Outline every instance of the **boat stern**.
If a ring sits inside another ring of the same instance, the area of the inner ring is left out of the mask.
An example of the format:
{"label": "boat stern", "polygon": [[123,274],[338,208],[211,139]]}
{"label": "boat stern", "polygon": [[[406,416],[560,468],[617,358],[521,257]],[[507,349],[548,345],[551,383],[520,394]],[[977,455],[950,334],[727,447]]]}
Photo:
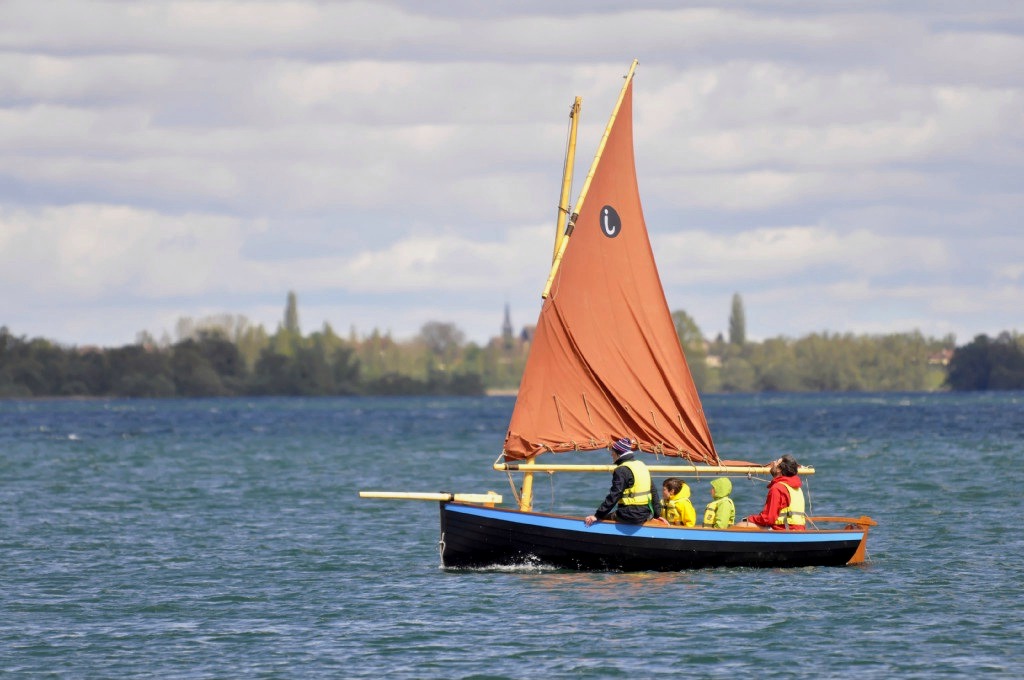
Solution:
{"label": "boat stern", "polygon": [[851,565],[861,564],[868,561],[867,552],[867,541],[870,528],[879,524],[868,516],[861,516],[857,518],[845,517],[813,517],[809,519],[816,525],[819,523],[841,523],[845,525],[843,528],[849,530],[861,531],[862,535],[861,539],[855,552],[846,564]]}

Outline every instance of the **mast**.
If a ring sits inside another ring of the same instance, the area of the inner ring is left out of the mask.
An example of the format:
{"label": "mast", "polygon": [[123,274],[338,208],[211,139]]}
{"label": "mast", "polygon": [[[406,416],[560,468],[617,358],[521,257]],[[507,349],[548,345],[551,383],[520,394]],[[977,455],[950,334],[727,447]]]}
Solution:
{"label": "mast", "polygon": [[638,60],[634,59],[627,74],[612,114],[609,120],[577,202],[574,210],[565,229],[564,235],[559,241],[550,272],[542,294],[542,299],[548,297],[571,234],[575,227],[575,221],[584,202],[613,126],[632,78],[638,64]]}
{"label": "mast", "polygon": [[[558,258],[562,243],[566,236],[565,226],[568,215],[570,194],[574,168],[575,150],[582,97],[576,96],[570,110],[570,127],[563,170],[562,186],[557,216],[553,258],[553,262]],[[533,471],[525,471],[521,488],[519,508],[522,512],[532,510],[532,501]],[[527,461],[532,462],[532,458]]]}
{"label": "mast", "polygon": [[570,195],[574,166],[575,151],[579,116],[582,98],[577,95],[571,108],[569,116],[571,121],[563,173],[562,187],[556,223],[556,228],[553,257],[553,261],[557,256],[560,246],[565,234],[565,226],[568,215]]}

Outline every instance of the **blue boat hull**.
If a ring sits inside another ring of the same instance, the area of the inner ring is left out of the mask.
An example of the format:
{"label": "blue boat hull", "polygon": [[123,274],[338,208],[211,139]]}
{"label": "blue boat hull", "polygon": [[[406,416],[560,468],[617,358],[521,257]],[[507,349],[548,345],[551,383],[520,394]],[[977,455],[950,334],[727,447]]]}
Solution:
{"label": "blue boat hull", "polygon": [[866,538],[867,527],[849,527],[839,530],[810,530],[801,532],[642,526],[602,521],[588,528],[580,518],[447,502],[441,502],[441,556],[444,567],[462,568],[538,564],[574,570],[665,571],[719,567],[768,567],[841,566],[851,562]]}

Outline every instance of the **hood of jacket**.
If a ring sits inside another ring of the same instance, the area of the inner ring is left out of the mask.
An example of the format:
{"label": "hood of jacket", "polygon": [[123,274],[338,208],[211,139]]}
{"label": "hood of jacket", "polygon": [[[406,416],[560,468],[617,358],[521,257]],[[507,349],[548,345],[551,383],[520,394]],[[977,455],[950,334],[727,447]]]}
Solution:
{"label": "hood of jacket", "polygon": [[799,475],[785,476],[780,475],[772,479],[768,486],[770,486],[778,482],[782,482],[793,488],[799,488],[803,485]]}
{"label": "hood of jacket", "polygon": [[725,477],[721,477],[713,480],[710,483],[713,490],[713,496],[715,499],[722,498],[729,495],[732,490],[732,483],[730,479]]}
{"label": "hood of jacket", "polygon": [[691,489],[689,485],[684,482],[680,490],[677,494],[669,496],[669,501],[687,499],[689,499],[691,495]]}

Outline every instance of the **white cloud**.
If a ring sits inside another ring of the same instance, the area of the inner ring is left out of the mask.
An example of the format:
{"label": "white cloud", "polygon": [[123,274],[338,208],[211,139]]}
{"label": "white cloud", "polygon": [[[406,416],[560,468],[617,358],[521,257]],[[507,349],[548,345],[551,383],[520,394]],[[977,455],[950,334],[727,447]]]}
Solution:
{"label": "white cloud", "polygon": [[168,216],[124,206],[82,204],[73,206],[45,208],[37,212],[17,212],[0,215],[0,237],[3,247],[0,257],[0,281],[6,287],[20,287],[24,294],[82,302],[93,302],[105,296],[132,295],[143,297],[186,296],[227,289],[230,279],[223,275],[252,273],[238,271],[238,248],[245,226],[236,219],[205,215]]}
{"label": "white cloud", "polygon": [[677,74],[678,79],[660,88],[650,101],[638,105],[640,120],[646,125],[637,137],[656,151],[643,154],[661,170],[732,171],[763,167],[818,169],[826,167],[853,170],[903,163],[924,163],[977,154],[979,150],[1004,155],[1005,135],[1014,129],[1007,122],[1018,115],[1024,103],[1020,89],[908,84],[891,80],[883,70],[820,74],[808,65],[787,65],[756,63],[731,63]]}
{"label": "white cloud", "polygon": [[999,278],[1008,280],[1011,282],[1016,282],[1024,279],[1024,262],[1019,262],[1000,267],[995,270],[995,275]]}
{"label": "white cloud", "polygon": [[578,191],[631,56],[642,59],[635,94],[638,175],[668,296],[688,301],[698,319],[727,319],[729,294],[740,288],[761,325],[791,335],[823,328],[864,331],[906,323],[964,334],[1015,327],[1024,280],[1024,245],[1017,235],[1024,196],[1017,181],[1024,157],[1021,11],[1016,5],[903,5],[899,11],[854,5],[774,8],[754,3],[678,7],[652,0],[617,8],[507,3],[462,5],[295,0],[98,2],[9,0],[0,4],[0,281],[5,302],[1,322],[17,333],[43,333],[65,341],[130,342],[136,330],[165,328],[174,317],[229,312],[276,324],[287,289],[296,289],[310,313],[339,327],[415,329],[426,320],[456,320],[478,341],[496,330],[506,300],[520,323],[532,323],[547,264],[560,173],[568,108],[575,94],[585,97],[575,186]]}
{"label": "white cloud", "polygon": [[817,278],[827,271],[831,276],[848,275],[854,279],[921,272],[944,272],[949,268],[951,257],[942,243],[926,236],[916,237],[885,236],[863,229],[840,233],[821,227],[762,228],[731,235],[721,235],[691,231],[655,238],[654,244],[663,279],[666,283],[689,284],[700,281],[746,287],[752,284],[765,288],[775,287],[777,282],[791,282],[803,278]]}

